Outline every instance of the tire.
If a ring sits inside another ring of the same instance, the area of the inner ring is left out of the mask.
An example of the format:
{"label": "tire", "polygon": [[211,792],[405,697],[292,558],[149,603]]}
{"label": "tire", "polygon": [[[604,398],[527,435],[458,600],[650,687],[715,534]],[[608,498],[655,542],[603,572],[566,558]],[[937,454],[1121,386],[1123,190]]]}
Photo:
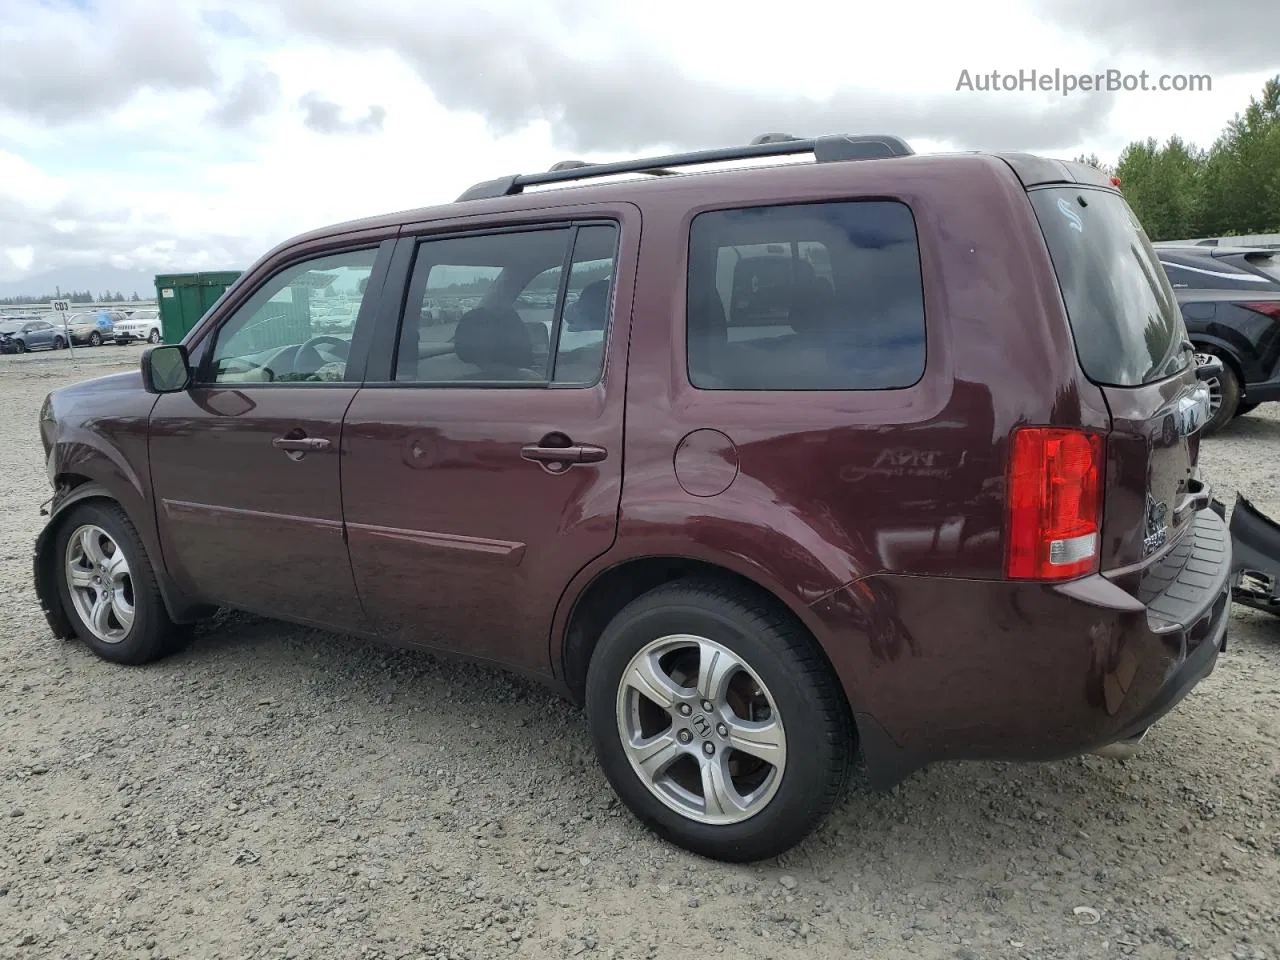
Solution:
{"label": "tire", "polygon": [[66,342],[64,338],[60,336],[54,338],[53,349],[56,351],[61,350],[66,348]]}
{"label": "tire", "polygon": [[89,345],[96,347],[101,345],[103,341],[101,334],[97,330],[91,332],[88,338]]}
{"label": "tire", "polygon": [[[188,632],[170,620],[159,591],[153,567],[132,522],[117,504],[106,501],[92,501],[70,508],[54,539],[54,561],[59,595],[68,618],[80,639],[103,660],[137,666],[157,660],[179,649]],[[97,543],[103,568],[118,551],[124,556],[125,577],[109,574],[104,578],[114,581],[108,613],[99,627],[91,625],[89,614],[102,605],[91,598],[101,595],[102,587],[87,579],[73,589],[69,567],[74,566],[84,578],[96,576],[91,550],[85,550],[86,539]],[[132,601],[132,620],[126,623],[120,612]]]}
{"label": "tire", "polygon": [[153,329],[147,339],[150,344],[158,344],[161,340],[161,335],[158,329]]}
{"label": "tire", "polygon": [[16,351],[19,355],[27,352],[27,348],[25,342],[21,340],[16,340],[15,343],[16,347]]}
{"label": "tire", "polygon": [[1217,400],[1217,404],[1203,430],[1204,435],[1211,435],[1217,432],[1235,417],[1240,404],[1242,393],[1241,385],[1230,360],[1217,350],[1211,349],[1203,349],[1198,352],[1217,357],[1223,363],[1223,373],[1220,379],[1208,381],[1211,393]]}
{"label": "tire", "polygon": [[[845,788],[853,761],[853,726],[841,688],[811,636],[785,612],[747,591],[718,581],[696,579],[665,584],[629,603],[606,627],[587,667],[586,714],[600,763],[613,789],[637,818],[664,839],[691,852],[722,861],[750,862],[776,856],[800,842],[828,815]],[[747,723],[730,701],[741,702],[760,683],[756,704],[769,709],[754,735],[758,745],[772,740],[782,751],[761,749],[779,762],[767,762],[732,747],[750,727],[739,726],[737,735],[723,723]],[[722,664],[726,654],[742,668],[726,674],[728,696],[714,696],[713,710],[707,711],[697,690],[697,664]],[[659,664],[658,674],[674,697],[669,711],[625,679],[636,664]],[[700,785],[710,769],[726,775],[738,808],[707,804],[708,790]],[[629,743],[641,743],[669,761],[654,777],[643,777]]]}

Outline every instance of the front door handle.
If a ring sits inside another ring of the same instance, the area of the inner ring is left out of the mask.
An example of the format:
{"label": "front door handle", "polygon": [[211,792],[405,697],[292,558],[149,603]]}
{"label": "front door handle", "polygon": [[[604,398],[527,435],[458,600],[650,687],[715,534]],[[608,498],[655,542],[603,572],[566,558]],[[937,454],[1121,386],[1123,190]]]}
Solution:
{"label": "front door handle", "polygon": [[302,432],[298,430],[284,437],[277,437],[272,439],[272,446],[276,449],[282,450],[294,462],[302,460],[307,453],[330,450],[331,442],[324,438],[312,438],[296,435]]}
{"label": "front door handle", "polygon": [[605,448],[593,445],[545,446],[540,444],[530,444],[522,447],[522,457],[530,461],[558,465],[569,465],[601,462],[607,458],[607,452]]}
{"label": "front door handle", "polygon": [[329,439],[319,438],[307,438],[277,437],[272,440],[273,447],[284,451],[305,452],[314,452],[328,450],[331,445]]}

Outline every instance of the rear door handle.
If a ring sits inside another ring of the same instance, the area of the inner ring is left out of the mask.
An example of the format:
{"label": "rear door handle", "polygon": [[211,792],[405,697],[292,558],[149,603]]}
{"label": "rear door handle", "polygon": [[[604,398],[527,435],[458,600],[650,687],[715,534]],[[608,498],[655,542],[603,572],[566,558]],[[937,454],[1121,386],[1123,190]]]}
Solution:
{"label": "rear door handle", "polygon": [[331,445],[329,439],[319,438],[299,438],[277,437],[272,440],[273,447],[284,451],[311,452],[328,450]]}
{"label": "rear door handle", "polygon": [[607,452],[604,448],[593,445],[548,446],[537,444],[530,444],[522,447],[522,457],[527,460],[548,464],[580,464],[601,462],[607,458]]}

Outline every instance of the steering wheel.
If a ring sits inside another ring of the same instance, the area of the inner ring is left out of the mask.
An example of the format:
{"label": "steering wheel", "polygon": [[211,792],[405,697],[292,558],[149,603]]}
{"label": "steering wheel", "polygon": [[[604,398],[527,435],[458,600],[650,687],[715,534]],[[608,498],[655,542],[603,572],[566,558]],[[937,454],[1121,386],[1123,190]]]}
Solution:
{"label": "steering wheel", "polygon": [[320,354],[316,348],[321,345],[331,345],[339,349],[344,359],[350,347],[349,341],[336,336],[328,335],[318,335],[309,339],[300,345],[295,356],[293,366],[296,373],[313,373],[329,362]]}

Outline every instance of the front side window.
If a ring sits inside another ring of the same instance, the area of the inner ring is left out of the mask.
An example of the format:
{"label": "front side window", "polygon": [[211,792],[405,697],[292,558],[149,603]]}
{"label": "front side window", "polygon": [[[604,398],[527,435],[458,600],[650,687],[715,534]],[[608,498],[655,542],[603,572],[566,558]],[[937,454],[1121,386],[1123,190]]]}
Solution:
{"label": "front side window", "polygon": [[347,362],[354,330],[377,253],[375,248],[340,253],[295,264],[280,271],[239,308],[218,331],[208,364],[208,380],[217,383],[297,383],[347,380]]}
{"label": "front side window", "polygon": [[906,204],[890,201],[853,201],[739,209],[699,214],[691,226],[687,314],[687,354],[691,384],[701,389],[762,390],[879,390],[909,387],[920,379],[925,367],[926,335],[922,276],[914,218]]}
{"label": "front side window", "polygon": [[[428,240],[418,246],[397,353],[396,381],[442,384],[470,383],[591,385],[601,377],[610,310],[618,231],[614,224],[589,225]],[[566,263],[570,268],[567,282],[562,278]]]}

